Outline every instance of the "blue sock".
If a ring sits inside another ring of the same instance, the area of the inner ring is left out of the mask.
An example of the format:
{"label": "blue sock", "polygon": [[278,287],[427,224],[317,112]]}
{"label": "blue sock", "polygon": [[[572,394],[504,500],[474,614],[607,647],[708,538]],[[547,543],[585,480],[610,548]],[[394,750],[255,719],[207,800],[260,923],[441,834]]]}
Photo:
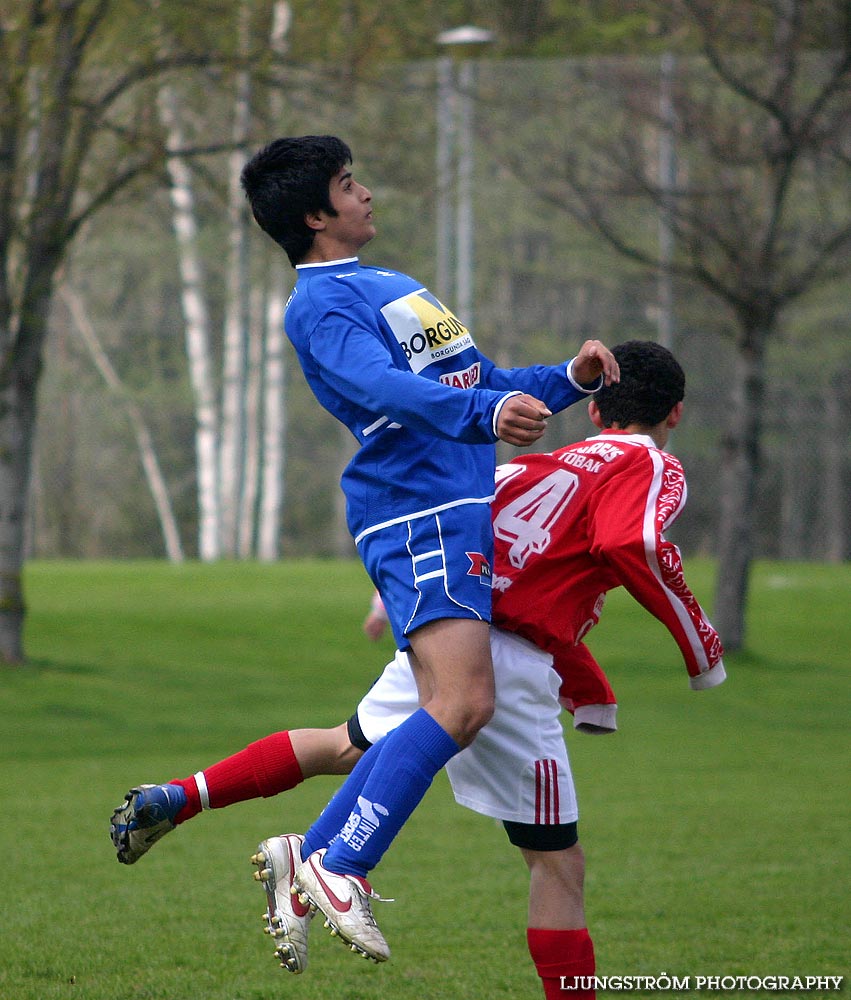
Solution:
{"label": "blue sock", "polygon": [[374,747],[379,753],[359,791],[355,788],[354,804],[327,852],[324,863],[332,872],[365,876],[373,869],[429,788],[435,775],[460,749],[452,737],[424,709],[420,709]]}
{"label": "blue sock", "polygon": [[328,847],[330,843],[340,832],[357,803],[357,798],[365,782],[377,760],[387,735],[372,745],[358,762],[317,819],[305,833],[301,851],[303,861],[316,850]]}

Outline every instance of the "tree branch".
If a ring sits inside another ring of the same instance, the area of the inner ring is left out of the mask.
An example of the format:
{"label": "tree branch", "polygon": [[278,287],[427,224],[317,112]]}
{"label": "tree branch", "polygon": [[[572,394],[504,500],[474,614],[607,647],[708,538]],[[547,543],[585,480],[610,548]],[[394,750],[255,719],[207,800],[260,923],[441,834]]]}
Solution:
{"label": "tree branch", "polygon": [[704,5],[698,0],[679,0],[691,16],[701,33],[701,50],[718,77],[724,83],[735,93],[742,97],[750,103],[762,108],[772,116],[782,120],[782,110],[771,97],[760,93],[731,69],[712,40],[719,34]]}

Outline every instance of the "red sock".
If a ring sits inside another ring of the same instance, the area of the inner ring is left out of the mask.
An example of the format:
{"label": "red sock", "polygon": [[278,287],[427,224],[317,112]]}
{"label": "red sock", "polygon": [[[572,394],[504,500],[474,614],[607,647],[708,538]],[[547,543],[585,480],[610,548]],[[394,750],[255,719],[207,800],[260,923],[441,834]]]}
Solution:
{"label": "red sock", "polygon": [[543,985],[545,1000],[595,1000],[596,994],[595,989],[575,989],[574,977],[592,977],[596,967],[592,940],[587,929],[561,930],[530,928],[526,931],[529,950]]}
{"label": "red sock", "polygon": [[[303,780],[303,774],[292,747],[289,733],[285,731],[272,734],[249,745],[244,749],[199,773],[203,779],[201,789],[196,775],[170,782],[185,788],[187,803],[175,818],[175,826],[194,816],[204,808],[221,808],[238,802],[260,797],[269,797],[294,787]],[[206,792],[207,802],[202,801]]]}

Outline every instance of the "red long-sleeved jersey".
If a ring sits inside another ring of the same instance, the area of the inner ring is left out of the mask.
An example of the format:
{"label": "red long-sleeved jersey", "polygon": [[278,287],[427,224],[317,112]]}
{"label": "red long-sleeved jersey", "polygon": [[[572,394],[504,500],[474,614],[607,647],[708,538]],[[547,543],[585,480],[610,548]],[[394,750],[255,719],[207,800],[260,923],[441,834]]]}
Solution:
{"label": "red long-sleeved jersey", "polygon": [[687,492],[682,466],[675,457],[657,448],[649,436],[608,431],[549,454],[526,455],[497,469],[497,490],[493,508],[495,547],[493,624],[522,636],[554,655],[554,666],[562,677],[561,701],[580,718],[580,706],[614,706],[615,699],[603,672],[581,640],[599,620],[606,592],[620,585],[667,627],[681,650],[693,689],[713,687],[725,680],[721,641],[685,581],[679,550],[663,534],[683,509]]}

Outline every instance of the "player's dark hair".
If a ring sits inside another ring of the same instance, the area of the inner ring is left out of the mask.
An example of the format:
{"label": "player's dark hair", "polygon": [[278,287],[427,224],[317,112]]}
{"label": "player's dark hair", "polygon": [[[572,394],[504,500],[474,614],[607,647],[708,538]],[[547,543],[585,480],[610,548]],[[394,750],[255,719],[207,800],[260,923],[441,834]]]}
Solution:
{"label": "player's dark hair", "polygon": [[620,382],[601,388],[594,395],[603,425],[607,427],[639,424],[650,427],[656,425],[666,418],[673,407],[685,397],[685,376],[682,368],[668,349],[657,343],[649,341],[629,341],[611,348],[620,368]]}
{"label": "player's dark hair", "polygon": [[312,247],[315,232],[304,222],[306,214],[323,211],[332,216],[337,214],[330,203],[330,182],[341,168],[352,161],[351,151],[343,141],[333,136],[281,137],[258,151],[245,165],[241,174],[241,184],[246,194],[254,217],[261,229],[283,248],[293,266],[302,261]]}

